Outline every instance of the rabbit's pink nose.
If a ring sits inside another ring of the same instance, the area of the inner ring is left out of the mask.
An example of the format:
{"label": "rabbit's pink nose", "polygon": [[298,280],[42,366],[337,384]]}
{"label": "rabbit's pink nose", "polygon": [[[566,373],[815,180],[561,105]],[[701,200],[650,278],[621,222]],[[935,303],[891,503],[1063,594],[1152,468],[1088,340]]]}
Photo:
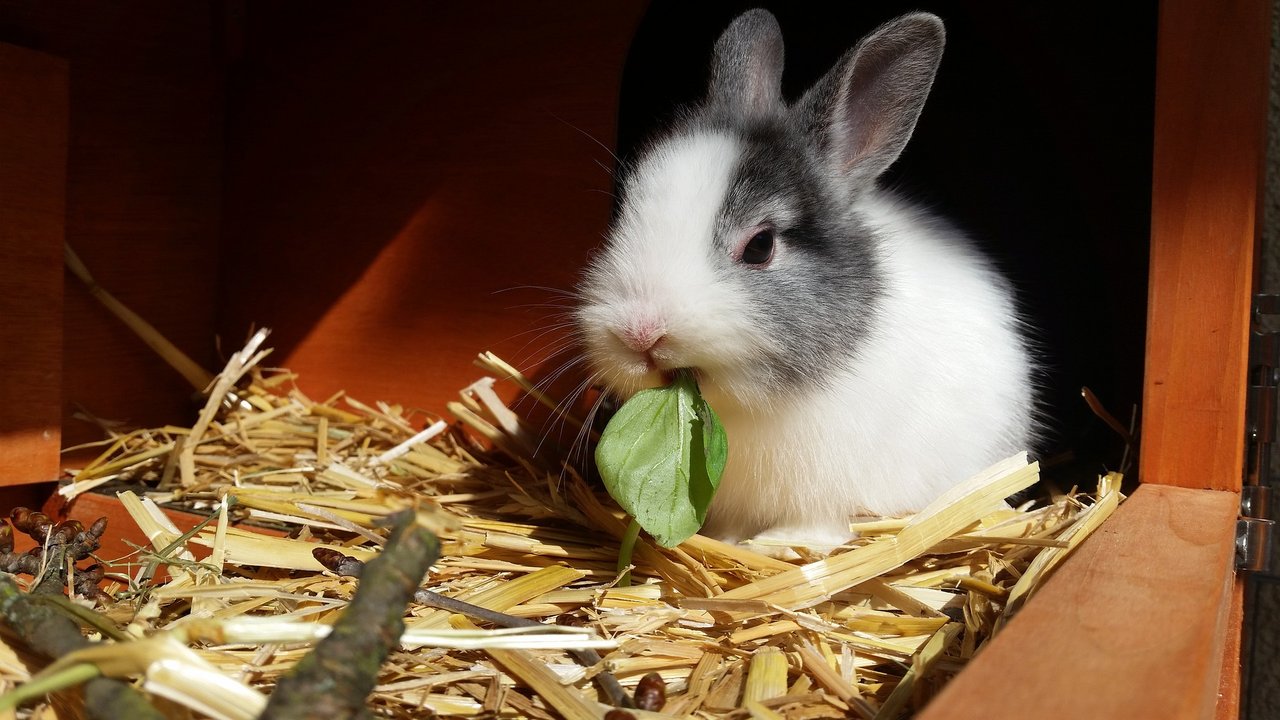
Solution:
{"label": "rabbit's pink nose", "polygon": [[637,353],[647,353],[660,343],[665,338],[666,330],[661,324],[654,322],[641,322],[621,329],[615,333],[626,347]]}

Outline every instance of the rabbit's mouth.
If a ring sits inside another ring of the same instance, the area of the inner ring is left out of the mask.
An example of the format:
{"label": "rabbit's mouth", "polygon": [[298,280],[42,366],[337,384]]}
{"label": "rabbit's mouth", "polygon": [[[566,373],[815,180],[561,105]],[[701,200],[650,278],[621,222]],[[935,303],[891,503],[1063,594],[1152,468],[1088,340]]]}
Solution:
{"label": "rabbit's mouth", "polygon": [[694,373],[692,368],[673,366],[670,349],[656,345],[643,353],[643,359],[648,371],[657,373],[661,376],[665,384],[671,384],[680,373]]}
{"label": "rabbit's mouth", "polygon": [[691,377],[696,381],[701,381],[701,374],[697,368],[686,367],[681,368],[667,369],[660,370],[664,385],[672,385],[682,375],[686,375]]}

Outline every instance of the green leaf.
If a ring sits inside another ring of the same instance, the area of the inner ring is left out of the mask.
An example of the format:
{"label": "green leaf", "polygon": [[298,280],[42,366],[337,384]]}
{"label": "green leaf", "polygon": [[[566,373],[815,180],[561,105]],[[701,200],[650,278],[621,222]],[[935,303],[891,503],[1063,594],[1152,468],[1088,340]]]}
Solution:
{"label": "green leaf", "polygon": [[700,394],[696,384],[691,381],[695,398],[695,411],[698,422],[692,437],[691,458],[703,458],[703,462],[691,462],[690,499],[698,513],[699,528],[705,523],[706,512],[719,485],[728,457],[727,435],[717,415]]}
{"label": "green leaf", "polygon": [[671,386],[640,391],[622,406],[603,432],[596,451],[597,465],[608,491],[662,547],[674,547],[700,529],[727,462],[727,437],[718,417],[701,396],[695,380],[687,373],[681,373]]}

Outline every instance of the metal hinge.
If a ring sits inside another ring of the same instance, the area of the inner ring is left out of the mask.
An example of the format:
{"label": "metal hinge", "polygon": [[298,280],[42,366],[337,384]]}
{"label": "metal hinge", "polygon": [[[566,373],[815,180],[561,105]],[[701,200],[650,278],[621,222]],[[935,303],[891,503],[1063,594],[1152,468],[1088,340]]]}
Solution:
{"label": "metal hinge", "polygon": [[1272,560],[1271,540],[1275,523],[1271,519],[1270,500],[1272,476],[1271,467],[1272,446],[1276,439],[1276,424],[1278,397],[1280,390],[1280,332],[1264,330],[1263,315],[1280,315],[1280,294],[1261,293],[1254,296],[1253,319],[1250,338],[1246,439],[1246,464],[1241,497],[1241,506],[1236,535],[1236,567],[1241,570],[1256,572],[1270,572]]}
{"label": "metal hinge", "polygon": [[1269,573],[1272,568],[1272,544],[1275,522],[1269,519],[1270,513],[1270,486],[1246,486],[1242,488],[1240,517],[1237,522],[1236,535],[1236,569],[1244,571]]}

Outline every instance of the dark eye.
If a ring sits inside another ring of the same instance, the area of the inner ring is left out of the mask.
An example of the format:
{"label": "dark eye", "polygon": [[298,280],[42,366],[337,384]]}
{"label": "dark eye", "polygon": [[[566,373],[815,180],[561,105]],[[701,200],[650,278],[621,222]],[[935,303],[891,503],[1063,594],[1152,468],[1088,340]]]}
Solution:
{"label": "dark eye", "polygon": [[775,238],[773,229],[766,229],[758,232],[748,241],[743,250],[741,257],[742,262],[749,265],[765,265],[771,260],[774,248]]}

